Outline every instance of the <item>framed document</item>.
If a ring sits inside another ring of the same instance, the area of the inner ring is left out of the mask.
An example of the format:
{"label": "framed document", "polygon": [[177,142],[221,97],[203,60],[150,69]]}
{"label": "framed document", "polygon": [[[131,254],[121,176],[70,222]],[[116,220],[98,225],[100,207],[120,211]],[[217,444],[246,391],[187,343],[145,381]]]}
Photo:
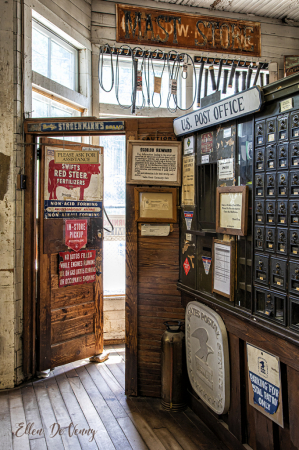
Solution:
{"label": "framed document", "polygon": [[234,298],[234,271],[235,249],[235,241],[224,241],[213,238],[212,259],[213,263],[212,280],[212,291],[226,297],[232,302]]}
{"label": "framed document", "polygon": [[221,233],[235,235],[239,235],[243,236],[247,235],[248,207],[248,186],[232,186],[230,187],[218,187],[216,194],[216,231]]}
{"label": "framed document", "polygon": [[134,189],[135,201],[135,221],[140,222],[150,223],[157,222],[162,222],[173,223],[177,222],[177,188],[159,188],[139,187]]}
{"label": "framed document", "polygon": [[181,142],[171,141],[166,142],[156,141],[147,141],[137,140],[135,141],[128,141],[127,148],[127,184],[163,185],[172,186],[181,186]]}

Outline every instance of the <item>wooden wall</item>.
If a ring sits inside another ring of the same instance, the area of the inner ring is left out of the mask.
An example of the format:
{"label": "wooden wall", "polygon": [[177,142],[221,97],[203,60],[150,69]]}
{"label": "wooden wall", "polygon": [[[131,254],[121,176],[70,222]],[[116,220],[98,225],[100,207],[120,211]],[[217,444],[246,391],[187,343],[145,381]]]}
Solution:
{"label": "wooden wall", "polygon": [[[161,391],[161,338],[165,329],[164,321],[174,319],[184,319],[184,310],[181,306],[181,296],[176,286],[179,275],[179,225],[174,223],[172,232],[166,237],[142,237],[135,220],[134,199],[134,185],[127,185],[127,213],[126,234],[127,246],[126,277],[127,281],[126,298],[126,344],[127,348],[126,371],[126,394],[160,397]],[[134,133],[129,131],[127,126],[127,137],[144,138],[170,138],[174,139],[172,118],[162,119],[149,119],[137,119]]]}
{"label": "wooden wall", "polygon": [[[277,62],[279,66],[279,78],[283,78],[283,55],[290,55],[298,53],[299,43],[299,37],[298,28],[283,24],[281,20],[262,17],[250,16],[222,11],[217,11],[210,9],[198,8],[174,4],[150,1],[144,2],[133,0],[127,0],[125,4],[131,4],[135,6],[139,3],[143,7],[150,7],[163,10],[172,11],[211,16],[244,20],[252,20],[261,22],[262,40],[262,59],[271,62]],[[99,0],[92,0],[92,17],[91,36],[93,44],[103,44],[108,43],[112,46],[116,40],[116,27],[115,4],[117,1],[111,0],[107,1]],[[200,50],[194,54],[201,54]]]}

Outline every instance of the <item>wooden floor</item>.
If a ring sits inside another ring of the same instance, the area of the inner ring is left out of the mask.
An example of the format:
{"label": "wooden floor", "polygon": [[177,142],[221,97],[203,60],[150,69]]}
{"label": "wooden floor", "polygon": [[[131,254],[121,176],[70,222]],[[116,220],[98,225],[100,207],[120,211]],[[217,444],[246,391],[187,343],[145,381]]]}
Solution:
{"label": "wooden floor", "polygon": [[47,379],[35,381],[16,389],[0,393],[0,449],[7,450],[51,450],[94,450],[98,449],[109,450],[200,450],[223,450],[227,449],[189,408],[183,413],[169,413],[160,409],[160,399],[144,398],[127,398],[124,393],[125,373],[124,350],[123,346],[105,347],[110,353],[108,361],[98,364],[83,360],[54,369]]}

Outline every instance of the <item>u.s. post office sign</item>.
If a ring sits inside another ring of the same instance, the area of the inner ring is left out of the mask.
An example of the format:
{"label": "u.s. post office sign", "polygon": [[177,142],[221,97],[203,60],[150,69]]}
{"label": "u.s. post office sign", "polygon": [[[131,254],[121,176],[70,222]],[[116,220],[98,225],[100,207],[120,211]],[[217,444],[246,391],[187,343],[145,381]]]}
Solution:
{"label": "u.s. post office sign", "polygon": [[260,111],[263,103],[262,91],[257,85],[249,89],[232,96],[226,98],[209,106],[200,109],[188,114],[175,119],[173,123],[174,129],[174,133],[178,136],[185,135],[200,130],[247,115]]}
{"label": "u.s. post office sign", "polygon": [[229,360],[228,339],[225,325],[220,316],[210,308],[198,302],[189,302],[186,309],[185,321],[187,369],[190,382],[192,387],[198,396],[218,415],[228,412],[230,401],[230,381]]}
{"label": "u.s. post office sign", "polygon": [[177,48],[194,49],[202,51],[218,52],[251,56],[261,56],[261,26],[259,22],[243,21],[216,17],[187,14],[164,10],[159,10],[151,8],[133,7],[135,6],[118,4],[116,5],[117,17],[117,42],[132,43],[139,46],[143,45],[156,46],[152,48],[164,46],[166,47]]}

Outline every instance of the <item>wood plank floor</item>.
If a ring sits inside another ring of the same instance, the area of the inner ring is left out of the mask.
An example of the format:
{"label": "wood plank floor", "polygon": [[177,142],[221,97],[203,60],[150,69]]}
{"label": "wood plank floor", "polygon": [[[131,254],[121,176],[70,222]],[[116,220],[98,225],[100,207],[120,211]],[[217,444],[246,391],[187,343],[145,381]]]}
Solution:
{"label": "wood plank floor", "polygon": [[180,413],[171,413],[163,411],[160,406],[160,400],[151,398],[129,398],[124,395],[125,377],[124,345],[104,347],[110,352],[109,359],[104,363],[98,364],[83,360],[56,368],[47,379],[34,381],[12,390],[0,392],[0,449],[7,450],[114,450],[223,450],[228,449],[218,439],[190,409]]}

